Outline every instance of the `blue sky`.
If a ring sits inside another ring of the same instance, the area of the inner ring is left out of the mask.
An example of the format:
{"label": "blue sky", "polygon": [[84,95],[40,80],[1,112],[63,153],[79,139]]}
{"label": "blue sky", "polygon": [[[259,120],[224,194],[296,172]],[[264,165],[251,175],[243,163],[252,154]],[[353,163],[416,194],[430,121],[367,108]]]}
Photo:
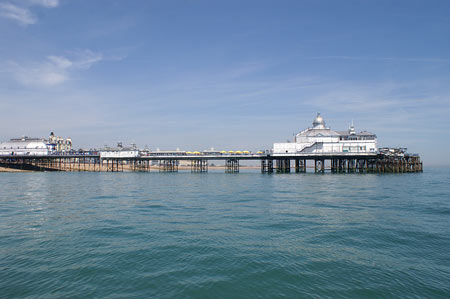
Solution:
{"label": "blue sky", "polygon": [[270,148],[272,144],[292,138],[292,134],[310,125],[319,110],[332,130],[345,130],[353,118],[357,130],[368,130],[377,134],[380,146],[402,146],[421,154],[427,164],[450,164],[450,133],[450,1],[211,1],[17,0],[0,0],[0,141],[21,135],[44,137],[50,132],[73,138],[75,147],[99,147],[105,144],[113,145],[118,141],[163,149],[203,150],[207,148],[253,150]]}

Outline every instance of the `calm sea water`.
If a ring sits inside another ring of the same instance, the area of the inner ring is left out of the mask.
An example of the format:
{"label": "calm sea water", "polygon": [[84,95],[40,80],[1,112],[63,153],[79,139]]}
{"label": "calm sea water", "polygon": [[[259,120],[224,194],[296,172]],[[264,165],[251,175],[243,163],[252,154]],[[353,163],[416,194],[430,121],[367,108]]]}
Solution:
{"label": "calm sea water", "polygon": [[204,174],[174,173],[0,173],[0,298],[62,298],[66,297],[153,298],[190,298],[361,297],[450,297],[450,171],[446,169],[427,169],[421,174],[386,175],[364,174],[310,174],[210,173]]}

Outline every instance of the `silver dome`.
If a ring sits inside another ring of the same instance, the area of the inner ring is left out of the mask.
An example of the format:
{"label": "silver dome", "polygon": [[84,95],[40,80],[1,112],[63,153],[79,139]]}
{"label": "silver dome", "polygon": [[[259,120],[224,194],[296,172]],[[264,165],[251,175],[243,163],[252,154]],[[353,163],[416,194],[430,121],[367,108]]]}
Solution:
{"label": "silver dome", "polygon": [[325,122],[323,118],[320,114],[319,112],[313,122],[313,128],[321,129],[325,128]]}

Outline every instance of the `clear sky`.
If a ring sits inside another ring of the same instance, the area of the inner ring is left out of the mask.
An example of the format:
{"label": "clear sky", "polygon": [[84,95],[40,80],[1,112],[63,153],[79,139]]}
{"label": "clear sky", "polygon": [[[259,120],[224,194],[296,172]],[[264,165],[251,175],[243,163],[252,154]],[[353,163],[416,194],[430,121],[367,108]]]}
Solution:
{"label": "clear sky", "polygon": [[77,0],[0,0],[0,140],[23,136],[45,137],[53,130],[56,135],[73,138],[75,148],[99,147],[122,142],[163,149],[203,150],[209,148],[251,150],[271,148],[273,142],[281,142],[292,138],[292,134],[309,126],[319,110],[332,130],[345,130],[353,118],[357,130],[367,130],[377,134],[380,146],[401,146],[421,154],[426,164],[450,163],[450,1],[399,1],[323,1],[319,0],[271,1],[229,1],[193,0],[189,1]]}

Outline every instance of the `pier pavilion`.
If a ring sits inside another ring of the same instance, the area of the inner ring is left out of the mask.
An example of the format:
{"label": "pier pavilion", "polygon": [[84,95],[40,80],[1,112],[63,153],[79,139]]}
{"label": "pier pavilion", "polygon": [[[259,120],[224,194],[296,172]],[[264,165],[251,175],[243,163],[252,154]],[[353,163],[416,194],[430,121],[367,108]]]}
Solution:
{"label": "pier pavilion", "polygon": [[274,143],[273,150],[273,155],[298,154],[318,154],[341,153],[377,153],[377,138],[375,134],[365,131],[357,133],[352,122],[352,123],[348,131],[334,131],[325,125],[325,121],[319,112],[313,122],[313,126],[302,131],[295,135],[293,142],[279,143]]}
{"label": "pier pavilion", "polygon": [[23,156],[27,155],[32,156],[46,156],[50,153],[50,149],[44,139],[36,138],[23,137],[21,138],[16,138],[6,142],[0,143],[0,156],[11,156],[16,155]]}

